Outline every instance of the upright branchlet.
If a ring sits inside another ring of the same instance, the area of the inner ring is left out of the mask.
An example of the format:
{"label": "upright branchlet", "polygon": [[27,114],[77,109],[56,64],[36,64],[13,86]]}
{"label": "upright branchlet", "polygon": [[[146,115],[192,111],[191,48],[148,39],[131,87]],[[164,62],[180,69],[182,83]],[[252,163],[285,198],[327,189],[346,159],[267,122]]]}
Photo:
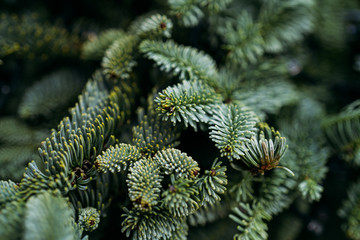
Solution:
{"label": "upright branchlet", "polygon": [[251,138],[249,142],[245,143],[247,150],[244,155],[239,158],[240,161],[247,166],[254,175],[259,174],[264,175],[265,172],[274,168],[281,168],[287,171],[292,175],[294,175],[292,171],[285,167],[279,165],[280,160],[282,159],[287,149],[286,140],[279,132],[270,127],[266,124],[259,123],[259,132],[255,136]]}

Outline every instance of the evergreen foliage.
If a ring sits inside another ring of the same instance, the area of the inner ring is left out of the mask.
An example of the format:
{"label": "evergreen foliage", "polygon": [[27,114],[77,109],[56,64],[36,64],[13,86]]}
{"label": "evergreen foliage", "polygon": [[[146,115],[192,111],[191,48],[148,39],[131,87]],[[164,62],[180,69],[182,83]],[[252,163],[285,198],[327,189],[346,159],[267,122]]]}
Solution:
{"label": "evergreen foliage", "polygon": [[171,183],[169,186],[168,190],[163,192],[162,197],[164,197],[163,202],[163,206],[168,209],[171,214],[175,217],[184,217],[188,216],[196,211],[199,207],[199,201],[196,197],[198,194],[198,190],[196,186],[192,180],[184,178],[179,178],[175,180],[175,178],[172,174]]}
{"label": "evergreen foliage", "polygon": [[242,84],[241,88],[233,92],[231,98],[235,101],[233,102],[238,102],[249,107],[261,117],[267,114],[276,113],[279,111],[282,106],[291,104],[299,100],[299,95],[292,84],[287,81],[276,79],[272,79],[258,83],[252,83]]}
{"label": "evergreen foliage", "polygon": [[173,87],[170,86],[163,90],[155,100],[158,105],[156,109],[162,116],[162,120],[169,120],[175,124],[177,122],[183,122],[186,127],[189,125],[197,129],[196,123],[207,123],[214,110],[215,104],[219,103],[221,98],[210,86],[203,82],[195,80],[196,81],[184,81]]}
{"label": "evergreen foliage", "polygon": [[132,130],[133,130],[133,137],[132,141],[136,146],[142,154],[149,155],[154,155],[158,151],[177,146],[179,141],[175,141],[179,138],[180,134],[177,128],[170,123],[165,121],[161,121],[159,115],[151,116],[145,115],[141,121],[139,125],[135,126]]}
{"label": "evergreen foliage", "polygon": [[92,36],[83,44],[82,51],[82,58],[92,60],[101,60],[104,55],[105,52],[114,41],[121,38],[125,35],[124,31],[119,29],[108,29],[103,32],[99,33],[99,35]]}
{"label": "evergreen foliage", "polygon": [[250,142],[245,144],[248,150],[241,159],[245,165],[251,168],[254,174],[258,174],[259,173],[263,175],[265,170],[270,170],[273,168],[282,168],[294,175],[290,170],[284,167],[278,166],[280,160],[284,155],[286,151],[287,147],[286,142],[285,144],[286,139],[280,135],[280,133],[272,128],[270,128],[267,124],[259,123],[259,134],[251,138]]}
{"label": "evergreen foliage", "polygon": [[157,238],[170,238],[173,232],[177,233],[176,232],[177,229],[182,227],[182,221],[179,219],[171,216],[165,212],[164,213],[160,212],[160,209],[157,209],[157,212],[145,213],[139,212],[135,210],[128,211],[126,208],[123,216],[125,219],[122,223],[123,226],[122,231],[129,237],[132,230],[133,230],[133,237],[131,238],[138,239],[144,239],[142,240]]}
{"label": "evergreen foliage", "polygon": [[163,177],[160,173],[160,168],[156,162],[151,161],[148,159],[141,159],[135,163],[129,170],[128,180],[127,180],[129,191],[129,196],[136,208],[139,208],[144,211],[151,210],[152,206],[157,205],[160,195],[161,183]]}
{"label": "evergreen foliage", "polygon": [[[50,117],[56,112],[60,110],[61,112],[61,107],[67,106],[74,101],[80,92],[83,86],[81,77],[76,74],[66,70],[61,70],[63,71],[55,72],[45,77],[38,82],[33,85],[26,93],[22,101],[19,106],[19,113],[18,113],[21,118],[28,119],[35,118],[40,116],[46,118]],[[60,97],[56,95],[57,91],[64,92]]]}
{"label": "evergreen foliage", "polygon": [[141,52],[145,53],[145,56],[155,61],[160,67],[160,69],[166,72],[171,72],[175,75],[179,75],[179,80],[197,80],[197,79],[206,81],[211,82],[211,79],[216,77],[217,72],[215,63],[213,59],[209,56],[204,53],[200,52],[196,49],[189,47],[176,44],[174,41],[170,40],[163,42],[158,42],[154,41],[144,40],[139,47]]}
{"label": "evergreen foliage", "polygon": [[[71,239],[80,239],[81,233],[75,228],[77,228],[72,221],[72,213],[71,209],[67,204],[62,198],[56,198],[48,193],[45,193],[29,199],[26,204],[26,214],[24,218],[24,229],[25,233],[24,235],[24,239]],[[68,222],[63,222],[63,219],[68,219]],[[53,228],[54,225],[57,228]]]}
{"label": "evergreen foliage", "polygon": [[10,240],[21,239],[21,236],[24,231],[23,220],[25,213],[25,203],[23,202],[9,202],[3,207],[2,208],[1,216],[0,218],[1,226],[3,226],[0,231],[0,237],[4,239],[8,239]]}
{"label": "evergreen foliage", "polygon": [[258,120],[255,114],[247,109],[246,107],[242,107],[238,105],[223,105],[219,106],[219,111],[216,112],[212,117],[209,129],[211,129],[210,138],[216,143],[216,147],[220,148],[221,156],[226,156],[232,161],[235,159],[239,159],[248,149],[245,144],[255,133],[255,125]]}
{"label": "evergreen foliage", "polygon": [[261,30],[265,45],[264,48],[266,52],[275,53],[281,51],[289,45],[296,43],[304,37],[302,36],[312,30],[313,24],[313,19],[312,10],[316,1],[310,0],[301,1],[295,0],[285,1],[278,1],[275,0],[271,1],[264,1],[257,20],[262,24]]}
{"label": "evergreen foliage", "polygon": [[241,233],[236,234],[233,239],[267,239],[268,237],[267,231],[268,227],[264,221],[265,220],[269,219],[269,216],[263,213],[261,208],[260,208],[254,204],[251,207],[249,204],[245,204],[241,203],[239,207],[233,209],[234,213],[230,216],[235,222],[239,224],[237,228]]}
{"label": "evergreen foliage", "polygon": [[122,143],[114,146],[110,146],[107,150],[97,157],[95,164],[98,169],[104,172],[110,171],[111,172],[118,172],[126,170],[131,162],[140,159],[141,155],[139,151],[136,147],[129,144],[127,144]]}
{"label": "evergreen foliage", "polygon": [[102,65],[104,73],[106,74],[108,78],[116,78],[114,79],[123,78],[129,78],[129,73],[136,64],[136,61],[134,60],[133,53],[137,40],[133,36],[129,35],[130,36],[124,36],[114,41],[106,51],[102,60]]}
{"label": "evergreen foliage", "polygon": [[359,217],[360,211],[359,207],[360,195],[360,187],[359,181],[357,181],[350,186],[348,190],[348,194],[347,198],[343,203],[340,209],[339,210],[339,216],[348,220],[342,226],[347,235],[353,239],[358,239],[360,236],[360,231],[358,227],[359,225]]}
{"label": "evergreen foliage", "polygon": [[[66,200],[59,196],[54,195],[48,192],[44,192],[36,196],[31,197],[26,203],[22,202],[8,202],[5,206],[1,216],[2,227],[6,225],[9,227],[3,227],[0,232],[1,239],[81,239],[82,230],[77,225],[74,220],[72,211]],[[11,214],[15,210],[18,214],[16,215]]]}
{"label": "evergreen foliage", "polygon": [[79,214],[79,225],[82,226],[85,231],[91,231],[95,230],[98,226],[100,219],[99,213],[97,209],[90,207],[84,209],[80,209]]}
{"label": "evergreen foliage", "polygon": [[167,37],[167,38],[171,37],[171,32],[173,24],[171,20],[166,15],[154,14],[150,16],[142,16],[135,20],[129,28],[129,32],[132,34],[136,35],[144,39],[150,39],[154,38],[155,39],[163,37]]}
{"label": "evergreen foliage", "polygon": [[22,177],[24,173],[24,169],[28,162],[32,159],[38,158],[37,149],[40,145],[40,143],[43,139],[47,137],[49,133],[47,129],[39,128],[33,128],[21,120],[13,117],[5,117],[0,119],[0,162],[3,166],[0,170],[0,175],[2,179],[11,179],[15,181],[19,181]]}
{"label": "evergreen foliage", "polygon": [[204,13],[200,7],[200,1],[194,0],[169,0],[168,3],[171,9],[170,14],[172,14],[176,16],[180,21],[180,23],[187,27],[189,27],[197,25],[202,17],[204,17]]}
{"label": "evergreen foliage", "polygon": [[221,200],[221,198],[219,194],[224,194],[226,190],[226,186],[228,182],[226,174],[226,167],[221,165],[222,162],[215,160],[212,165],[211,169],[210,170],[206,170],[205,173],[197,182],[199,186],[201,199],[204,203],[202,203],[206,206],[208,202],[210,205],[214,205],[217,201]]}
{"label": "evergreen foliage", "polygon": [[45,60],[51,57],[74,57],[80,53],[80,40],[78,36],[69,32],[64,28],[41,20],[37,13],[22,14],[21,16],[2,13],[0,17],[1,19],[0,32],[2,37],[0,37],[2,49],[1,47],[0,57],[10,56],[12,55],[27,59],[33,59],[38,58],[41,60]]}
{"label": "evergreen foliage", "polygon": [[[77,9],[77,5],[66,0],[56,10],[48,4],[39,2],[16,6],[17,0],[0,3],[0,73],[3,80],[0,84],[0,174],[0,239],[106,239],[112,236],[121,239],[143,240],[150,239],[246,239],[250,240],[273,239],[317,239],[316,234],[323,239],[360,239],[360,185],[357,180],[360,161],[360,115],[358,50],[360,22],[358,18],[360,6],[356,1],[272,0],[247,1],[213,0],[178,0],[138,2],[125,1],[89,2]],[[74,10],[65,14],[62,7],[74,6]],[[349,184],[347,195],[343,186]],[[314,209],[323,205],[318,214]]]}
{"label": "evergreen foliage", "polygon": [[167,150],[158,151],[154,157],[154,160],[159,164],[157,165],[164,169],[164,173],[167,174],[175,173],[175,177],[192,178],[196,177],[199,170],[198,163],[184,153],[177,149],[165,149]]}
{"label": "evergreen foliage", "polygon": [[360,121],[359,123],[360,115],[360,101],[358,100],[345,107],[342,112],[335,116],[330,117],[325,120],[323,124],[324,129],[327,136],[333,145],[338,148],[339,152],[343,154],[344,159],[352,162],[356,165],[360,165],[360,129]]}

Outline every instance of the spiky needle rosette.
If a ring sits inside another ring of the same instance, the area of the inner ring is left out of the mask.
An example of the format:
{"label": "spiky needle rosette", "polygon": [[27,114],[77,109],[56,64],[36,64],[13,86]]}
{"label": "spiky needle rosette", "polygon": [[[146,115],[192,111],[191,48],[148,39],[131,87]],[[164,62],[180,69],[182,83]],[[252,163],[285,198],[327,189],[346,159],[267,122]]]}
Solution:
{"label": "spiky needle rosette", "polygon": [[80,209],[79,214],[79,223],[82,228],[86,231],[91,231],[96,230],[100,221],[100,215],[98,210],[92,207],[86,207],[88,208],[84,208]]}
{"label": "spiky needle rosette", "polygon": [[238,160],[243,162],[247,167],[249,167],[254,175],[259,174],[263,175],[265,172],[274,168],[281,168],[287,171],[292,175],[295,175],[291,170],[283,166],[278,165],[280,161],[283,157],[288,147],[286,143],[286,138],[281,136],[280,132],[273,129],[275,128],[271,128],[265,123],[259,123],[258,128],[260,129],[259,133],[251,138],[250,141],[245,143],[246,147],[249,151],[245,151],[243,156],[241,156]]}

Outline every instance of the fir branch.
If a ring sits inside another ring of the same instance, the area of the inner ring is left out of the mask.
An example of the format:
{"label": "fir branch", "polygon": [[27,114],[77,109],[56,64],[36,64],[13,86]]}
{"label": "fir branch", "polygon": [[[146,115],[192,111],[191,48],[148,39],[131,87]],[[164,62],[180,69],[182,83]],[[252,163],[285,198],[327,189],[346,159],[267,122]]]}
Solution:
{"label": "fir branch", "polygon": [[309,178],[304,180],[298,185],[299,190],[302,194],[305,199],[309,199],[311,201],[316,200],[314,201],[319,201],[322,195],[323,190],[324,190],[323,186],[319,185],[314,179]]}
{"label": "fir branch", "polygon": [[280,52],[286,47],[302,40],[304,35],[312,31],[313,25],[313,15],[311,10],[315,5],[315,1],[311,0],[302,1],[296,0],[285,1],[272,0],[268,1],[264,1],[257,20],[261,23],[261,32],[265,42],[264,48],[267,52],[276,53]]}
{"label": "fir branch", "polygon": [[140,151],[134,146],[127,144],[122,143],[120,144],[116,144],[115,146],[111,146],[107,149],[102,154],[97,157],[95,164],[98,170],[106,173],[108,171],[113,172],[111,173],[125,171],[129,166],[133,162],[137,161],[141,156]]}
{"label": "fir branch", "polygon": [[204,175],[200,177],[197,181],[199,188],[200,192],[200,196],[203,206],[208,204],[212,205],[221,200],[220,194],[224,194],[226,190],[226,186],[228,182],[227,178],[226,173],[227,168],[225,166],[221,166],[222,162],[215,160],[212,165],[211,169],[205,171]]}
{"label": "fir branch", "polygon": [[244,202],[248,202],[254,198],[254,187],[253,185],[254,179],[253,175],[249,172],[247,172],[243,171],[241,180],[233,185],[234,186],[229,187],[229,193],[235,195],[235,199],[237,203]]}
{"label": "fir branch", "polygon": [[264,239],[264,240],[268,238],[268,232],[267,234],[268,227],[264,220],[270,220],[271,217],[258,205],[254,202],[252,205],[241,203],[240,202],[239,206],[233,209],[234,213],[229,215],[230,219],[231,219],[238,224],[237,228],[240,233],[234,234],[234,239],[239,240],[260,240]]}
{"label": "fir branch", "polygon": [[129,192],[129,196],[135,207],[143,211],[151,211],[153,207],[157,205],[160,197],[161,187],[162,189],[161,183],[163,176],[161,175],[160,168],[157,163],[149,159],[141,159],[136,162],[130,167],[127,181]]}
{"label": "fir branch", "polygon": [[202,80],[211,83],[216,80],[217,71],[215,61],[210,56],[203,52],[191,47],[179,45],[172,40],[167,40],[166,42],[145,40],[140,43],[139,49],[148,59],[154,60],[161,70],[167,72],[171,72],[174,76],[179,75],[179,80]]}
{"label": "fir branch", "polygon": [[200,200],[197,196],[199,193],[198,189],[194,181],[190,179],[183,178],[179,178],[175,180],[175,176],[171,174],[171,182],[167,190],[162,193],[162,200],[161,207],[167,209],[172,216],[177,217],[183,217],[188,216],[196,211],[200,206]]}
{"label": "fir branch", "polygon": [[99,106],[100,108],[104,107],[105,103],[107,97],[109,92],[106,86],[106,82],[102,74],[98,71],[93,75],[92,80],[88,81],[83,90],[82,94],[78,97],[78,101],[75,105],[70,111],[71,114],[74,119],[73,121],[80,126],[81,126],[82,121],[85,121],[91,118],[95,118],[97,113],[98,112],[93,112],[95,107]]}
{"label": "fir branch", "polygon": [[161,209],[156,209],[157,211],[148,212],[144,212],[137,210],[129,210],[125,208],[124,211],[126,212],[121,216],[126,218],[124,220],[122,223],[122,232],[125,232],[127,237],[131,237],[131,239],[136,240],[166,239],[170,239],[172,235],[177,229],[182,227],[183,223],[180,219],[174,217],[165,211],[161,211]]}
{"label": "fir branch", "polygon": [[259,206],[261,205],[263,210],[271,216],[277,215],[290,205],[293,202],[294,198],[293,190],[297,187],[297,182],[295,178],[286,172],[278,170],[274,170],[270,176],[266,176],[263,180],[259,189],[259,193],[255,198]]}
{"label": "fir branch", "polygon": [[175,15],[185,27],[192,27],[198,24],[200,20],[204,17],[204,14],[200,6],[200,4],[201,0],[168,0],[168,3],[171,9],[170,14]]}
{"label": "fir branch", "polygon": [[0,180],[0,205],[1,207],[4,203],[9,202],[9,198],[10,200],[17,192],[17,190],[18,186],[13,181],[9,180],[8,181]]}
{"label": "fir branch", "polygon": [[173,231],[171,235],[170,240],[185,240],[189,239],[187,237],[189,228],[188,224],[187,224],[185,219],[181,221],[175,230],[176,231]]}
{"label": "fir branch", "polygon": [[324,137],[321,128],[321,121],[325,115],[323,107],[313,99],[305,97],[298,104],[290,118],[285,118],[279,121],[282,133],[288,137],[289,145],[289,150],[287,154],[287,161],[285,162],[294,172],[298,179],[299,183],[298,187],[303,197],[304,198],[310,201],[319,200],[323,189],[321,183],[326,175],[327,169],[326,165],[330,152],[328,146],[325,145]]}
{"label": "fir branch", "polygon": [[86,190],[81,190],[77,189],[74,191],[69,192],[69,199],[75,212],[79,213],[80,209],[91,207],[97,209],[102,216],[107,216],[105,211],[111,202],[112,198],[109,196],[109,191],[112,186],[111,181],[114,181],[116,179],[114,175],[110,175],[110,173],[100,173],[95,180],[89,183]]}
{"label": "fir branch", "polygon": [[235,66],[240,66],[247,67],[248,65],[257,63],[262,55],[267,52],[274,53],[278,53],[285,48],[301,40],[305,34],[311,32],[313,25],[312,14],[311,9],[314,5],[314,1],[310,0],[306,1],[290,0],[292,1],[282,1],[273,0],[262,2],[261,10],[256,19],[248,13],[250,11],[243,11],[239,16],[234,14],[235,21],[228,21],[222,22],[226,27],[218,27],[218,33],[224,38],[225,44],[225,48],[229,51],[227,57],[229,62]]}
{"label": "fir branch", "polygon": [[89,60],[101,60],[104,55],[105,51],[111,46],[113,42],[119,39],[120,39],[126,35],[124,31],[119,29],[109,29],[102,32],[97,35],[89,35],[89,37],[87,41],[83,44],[81,57],[84,59]]}
{"label": "fir branch", "polygon": [[316,20],[314,24],[315,26],[314,32],[316,32],[316,37],[321,41],[321,46],[327,49],[327,51],[338,52],[343,51],[346,47],[346,33],[344,32],[344,28],[346,25],[346,17],[343,16],[346,12],[346,9],[356,8],[356,2],[354,5],[354,1],[343,1],[333,0],[331,1],[327,1],[325,5],[323,1],[316,1],[314,8],[314,16]]}
{"label": "fir branch", "polygon": [[333,116],[329,116],[323,121],[322,126],[326,135],[333,147],[341,153],[343,158],[347,161],[356,165],[360,165],[360,104],[360,100],[356,100],[347,106],[338,114]]}
{"label": "fir branch", "polygon": [[246,151],[248,150],[245,143],[249,141],[251,136],[255,135],[255,125],[258,120],[255,114],[247,108],[232,104],[228,105],[223,104],[217,107],[217,111],[213,113],[213,115],[210,121],[210,138],[216,143],[215,146],[220,150],[221,156],[225,156],[231,161],[238,159],[245,154]]}
{"label": "fir branch", "polygon": [[[291,85],[289,80],[287,81],[289,77],[289,64],[291,61],[291,59],[284,58],[280,56],[275,58],[273,57],[265,57],[265,56],[260,59],[260,61],[255,64],[249,65],[248,67],[239,69],[232,69],[236,75],[242,75],[238,77],[242,79],[242,84],[239,88],[247,87],[246,86],[245,82],[248,83],[251,87],[256,88],[255,83],[258,83],[259,85],[266,84],[270,84],[272,80],[276,83],[281,83],[285,82]],[[296,86],[291,86],[294,88]]]}
{"label": "fir branch", "polygon": [[51,194],[46,192],[37,196],[32,197],[27,201],[26,206],[26,214],[24,218],[24,231],[25,229],[24,239],[28,240],[33,239],[76,239],[80,239],[81,231],[76,230],[72,217],[73,217],[73,213],[65,200],[59,197],[52,196]]}
{"label": "fir branch", "polygon": [[249,107],[260,116],[267,114],[275,114],[279,111],[281,107],[294,103],[299,100],[299,93],[295,90],[295,86],[287,81],[281,80],[272,80],[274,79],[259,83],[244,83],[240,85],[239,89],[233,92],[231,99],[235,102],[243,104]]}
{"label": "fir branch", "polygon": [[254,22],[254,21],[248,12],[243,11],[237,19],[235,25],[230,22],[226,22],[225,28],[222,28],[220,33],[223,37],[226,44],[224,49],[228,50],[227,59],[228,62],[236,66],[242,66],[246,67],[247,65],[256,63],[260,56],[264,55],[264,47],[263,49],[264,41],[263,37],[261,34],[261,24]]}
{"label": "fir branch", "polygon": [[358,180],[358,181],[352,184],[349,188],[347,192],[347,196],[346,200],[344,200],[339,210],[338,209],[338,214],[342,219],[346,222],[342,224],[342,228],[351,239],[359,239],[360,237],[360,227],[359,229],[360,223],[360,180]]}
{"label": "fir branch", "polygon": [[158,105],[156,109],[162,116],[163,121],[169,119],[175,124],[177,122],[184,122],[185,126],[189,125],[197,129],[196,123],[202,122],[206,124],[209,120],[209,118],[214,112],[214,105],[220,102],[220,96],[216,94],[214,90],[205,83],[198,81],[183,81],[182,83],[172,87],[168,87],[160,93],[158,97],[154,100]]}
{"label": "fir branch", "polygon": [[0,147],[0,166],[1,164],[0,173],[0,179],[11,179],[14,181],[20,181],[24,174],[24,170],[27,164],[32,160],[39,158],[36,149],[35,151],[35,146],[31,145],[23,145],[13,146],[5,145],[4,147]]}
{"label": "fir branch", "polygon": [[167,121],[161,121],[160,116],[149,115],[145,115],[139,124],[132,129],[133,135],[133,139],[132,141],[142,154],[149,155],[153,155],[157,152],[164,149],[168,148],[172,148],[178,145],[180,143],[176,140],[180,137],[179,128],[175,127]]}
{"label": "fir branch", "polygon": [[293,161],[301,159],[304,161],[300,165],[301,170],[299,175],[304,179],[300,182],[298,187],[301,193],[303,198],[309,201],[319,201],[322,195],[323,190],[322,181],[325,179],[328,169],[326,165],[328,159],[330,155],[330,150],[326,147],[321,147],[317,145],[312,145],[310,149],[309,149],[307,153],[314,153],[309,156],[300,155],[302,158],[295,157]]}
{"label": "fir branch", "polygon": [[[118,105],[121,110],[121,116],[125,115],[126,117],[130,114],[129,110],[132,102],[131,95],[128,91],[129,86],[126,85],[125,80],[115,86],[106,79],[104,77],[99,71],[96,71],[93,76],[92,80],[89,80],[84,89],[82,93],[79,97],[79,102],[69,111],[72,117],[72,121],[76,128],[83,125],[83,121],[92,120],[98,117],[99,113],[103,112],[103,110],[107,108],[108,104],[113,105]],[[114,87],[110,92],[108,87]],[[115,119],[119,120],[120,116]],[[110,116],[105,115],[106,118]]]}
{"label": "fir branch", "polygon": [[26,201],[30,197],[33,195],[36,195],[44,191],[47,191],[59,189],[64,195],[74,188],[71,184],[68,176],[63,173],[69,172],[69,169],[66,168],[64,164],[58,165],[59,173],[52,175],[47,175],[42,172],[39,168],[35,161],[31,161],[25,169],[25,173],[19,184],[19,190],[12,200],[22,201]]}
{"label": "fir branch", "polygon": [[[294,149],[290,149],[290,155],[287,159],[293,159],[292,162],[302,160],[298,164],[298,173],[300,181],[298,187],[298,188],[301,193],[302,197],[310,202],[313,201],[319,201],[322,195],[323,190],[322,181],[325,179],[328,169],[326,166],[327,161],[329,157],[330,150],[326,147],[322,147],[315,145],[311,145],[311,149],[304,149],[305,146],[298,146],[299,148],[298,152],[291,154]],[[304,153],[299,154],[300,150]]]}
{"label": "fir branch", "polygon": [[130,77],[130,72],[132,71],[133,67],[137,65],[137,63],[134,59],[134,54],[138,43],[138,39],[131,35],[126,35],[121,38],[114,41],[111,45],[106,51],[101,64],[104,74],[110,79],[116,79],[120,78],[122,79]]}
{"label": "fir branch", "polygon": [[[119,120],[120,115],[119,108],[114,102],[109,102],[108,108],[104,109],[98,108],[93,109],[102,114],[95,118],[84,121],[89,127],[85,128],[86,127],[76,129],[76,122],[71,122],[67,117],[59,124],[59,132],[53,131],[51,139],[46,139],[39,150],[40,155],[45,165],[45,171],[47,175],[55,175],[60,172],[63,172],[67,177],[68,175],[72,186],[77,187],[84,188],[89,181],[95,176],[97,172],[93,165],[96,155],[96,151],[100,152],[109,141],[114,141],[110,134],[112,133]],[[101,116],[108,116],[105,119]],[[91,108],[86,110],[91,110]]]}
{"label": "fir branch", "polygon": [[26,209],[25,207],[25,203],[22,201],[11,201],[13,202],[8,202],[2,206],[1,205],[0,218],[0,239],[13,240],[23,239],[22,238],[24,234],[24,218]]}
{"label": "fir branch", "polygon": [[201,6],[206,8],[211,14],[216,14],[220,12],[221,11],[225,10],[232,1],[233,0],[200,0],[200,2]]}
{"label": "fir branch", "polygon": [[219,94],[221,94],[223,98],[225,103],[230,103],[232,100],[233,93],[240,88],[240,85],[243,79],[242,80],[242,75],[238,74],[229,67],[223,67],[219,69],[219,73],[217,79],[217,81],[212,85],[216,90]]}
{"label": "fir branch", "polygon": [[[220,68],[217,80],[212,86],[216,89],[217,92],[221,93],[226,102],[232,102],[230,101],[240,102],[244,101],[245,105],[253,108],[254,111],[259,115],[264,115],[264,112],[271,113],[277,112],[280,107],[286,104],[290,104],[298,99],[298,93],[295,89],[295,86],[286,80],[288,77],[288,68],[285,62],[279,59],[272,59],[262,58],[260,62],[250,65],[245,68],[235,67],[227,65],[221,68]],[[277,88],[283,89],[279,92]]]}
{"label": "fir branch", "polygon": [[132,23],[130,27],[128,32],[131,34],[136,35],[143,39],[158,39],[162,37],[170,38],[173,25],[172,21],[165,15],[155,14],[154,14],[150,16],[144,16],[140,17],[134,21]]}
{"label": "fir branch", "polygon": [[22,199],[27,198],[41,190],[52,189],[59,189],[65,196],[69,191],[79,188],[84,190],[89,182],[96,177],[97,172],[94,166],[97,151],[101,152],[104,146],[114,144],[114,138],[111,136],[116,128],[120,123],[120,118],[121,114],[118,104],[126,98],[121,92],[119,88],[115,88],[112,92],[108,92],[102,78],[98,73],[93,76],[96,80],[88,82],[83,93],[79,98],[79,102],[71,111],[71,118],[66,118],[59,124],[58,131],[53,130],[51,136],[44,141],[39,149],[42,166],[39,168],[35,162],[31,162],[25,172],[24,178],[20,182],[20,190],[17,197]]}
{"label": "fir branch", "polygon": [[62,110],[65,107],[67,107],[75,101],[83,86],[83,80],[76,72],[68,70],[60,70],[45,76],[39,81],[35,83],[32,87],[27,90],[19,106],[18,112],[20,117],[26,119],[36,118],[40,116],[50,118],[57,112]]}
{"label": "fir branch", "polygon": [[158,151],[153,158],[156,163],[163,169],[166,175],[174,174],[176,178],[196,178],[200,170],[196,161],[191,157],[177,149],[170,148],[164,150]]}

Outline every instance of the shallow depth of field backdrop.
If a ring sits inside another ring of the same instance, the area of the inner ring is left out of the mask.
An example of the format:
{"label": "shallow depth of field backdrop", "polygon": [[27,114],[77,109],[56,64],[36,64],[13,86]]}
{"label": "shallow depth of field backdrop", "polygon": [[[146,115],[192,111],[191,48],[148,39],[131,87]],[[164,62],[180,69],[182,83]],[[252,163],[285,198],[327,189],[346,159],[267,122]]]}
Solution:
{"label": "shallow depth of field backdrop", "polygon": [[352,0],[167,0],[139,1],[134,0],[80,1],[1,0],[0,8],[0,239],[110,239],[179,239],[262,239],[281,240],[360,239],[360,1]]}

